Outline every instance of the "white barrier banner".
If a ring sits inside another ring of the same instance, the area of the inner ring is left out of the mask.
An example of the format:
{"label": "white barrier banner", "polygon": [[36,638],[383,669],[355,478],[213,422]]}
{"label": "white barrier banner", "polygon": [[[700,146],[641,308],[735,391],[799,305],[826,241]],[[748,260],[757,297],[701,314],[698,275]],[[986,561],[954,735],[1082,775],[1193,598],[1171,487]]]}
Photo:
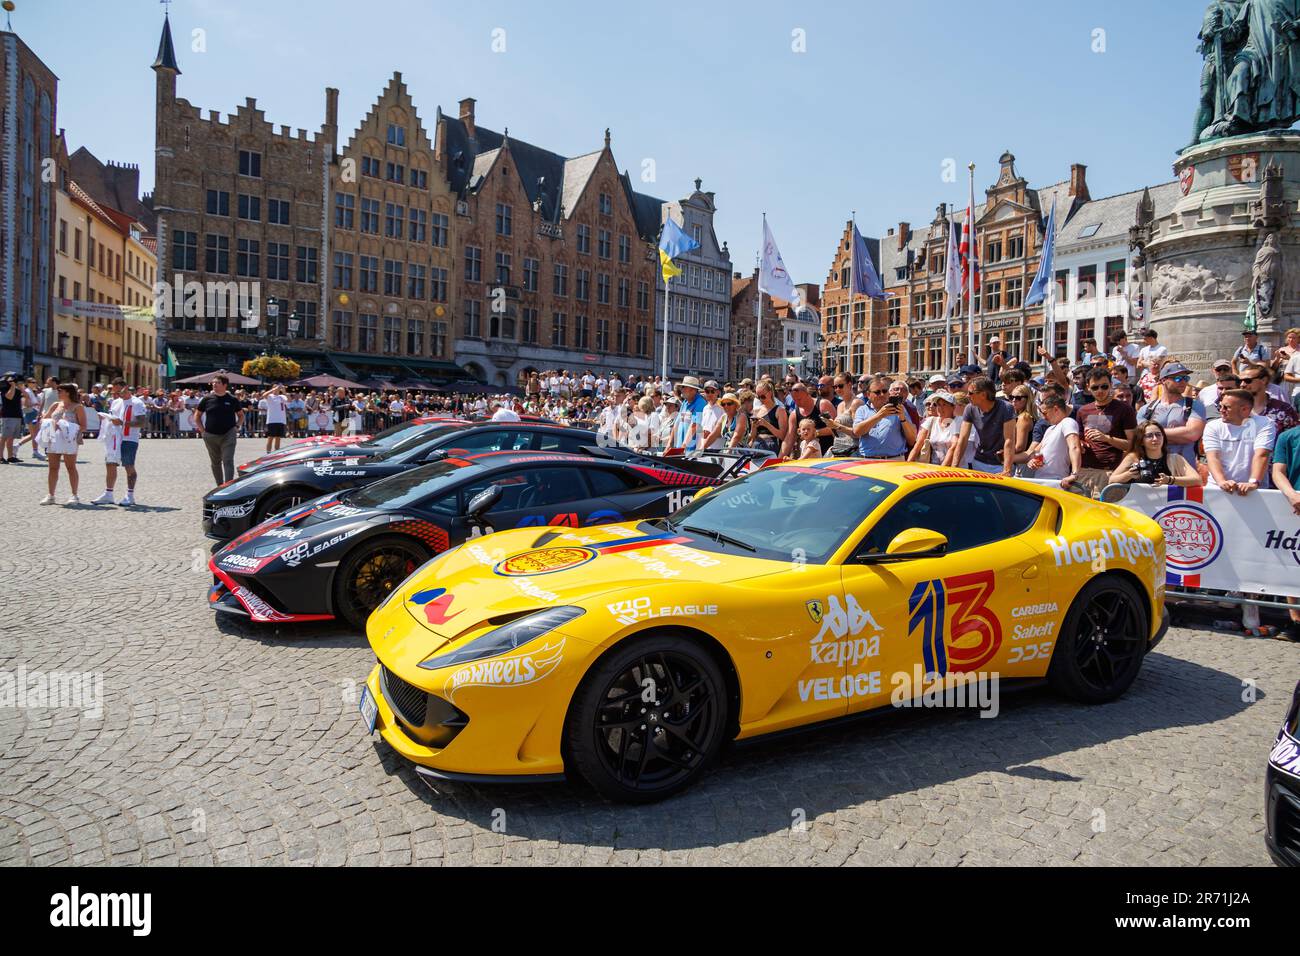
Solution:
{"label": "white barrier banner", "polygon": [[1300,518],[1279,490],[1258,490],[1242,496],[1223,492],[1216,487],[1194,487],[1131,485],[1118,506],[1132,508],[1156,520],[1165,531],[1167,562],[1166,583],[1174,587],[1215,589],[1276,596],[1300,597]]}

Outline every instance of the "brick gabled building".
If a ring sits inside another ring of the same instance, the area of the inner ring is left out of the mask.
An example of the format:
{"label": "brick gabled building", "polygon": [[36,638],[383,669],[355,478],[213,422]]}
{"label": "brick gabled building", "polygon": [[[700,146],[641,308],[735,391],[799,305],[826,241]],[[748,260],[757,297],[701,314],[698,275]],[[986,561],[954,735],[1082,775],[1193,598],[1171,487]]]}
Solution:
{"label": "brick gabled building", "polygon": [[[885,368],[880,362],[889,349],[873,334],[883,320],[887,300],[876,300],[860,294],[851,294],[852,220],[846,223],[833,256],[821,297],[822,339],[822,368],[830,374],[845,370],[856,377],[871,368]],[[880,240],[864,237],[868,252],[879,275],[880,254]]]}
{"label": "brick gabled building", "polygon": [[398,381],[408,378],[458,378],[461,370],[453,361],[451,330],[455,307],[452,229],[456,202],[443,167],[399,72],[395,74],[330,166],[329,325],[326,342],[331,361],[347,378]]}
{"label": "brick gabled building", "polygon": [[[180,375],[222,367],[235,368],[270,345],[302,363],[305,373],[332,370],[325,360],[325,286],[322,273],[329,260],[325,200],[337,135],[337,90],[326,89],[324,119],[316,133],[270,124],[252,97],[224,120],[215,109],[204,116],[198,108],[177,95],[178,66],[169,23],[166,19],[153,68],[156,75],[156,186],[152,203],[157,222],[159,279],[175,292],[159,321],[159,337],[174,349]],[[199,282],[203,309],[186,308],[181,283]]]}
{"label": "brick gabled building", "polygon": [[552,368],[617,370],[645,374],[652,372],[654,321],[654,279],[659,266],[654,247],[659,232],[662,201],[636,192],[627,173],[617,171],[607,129],[602,149],[571,159],[477,124],[474,99],[464,99],[456,117],[439,113],[437,151],[457,200],[452,234],[458,263],[454,271],[460,309],[455,332],[455,360],[473,376],[491,384],[514,385],[531,371]]}

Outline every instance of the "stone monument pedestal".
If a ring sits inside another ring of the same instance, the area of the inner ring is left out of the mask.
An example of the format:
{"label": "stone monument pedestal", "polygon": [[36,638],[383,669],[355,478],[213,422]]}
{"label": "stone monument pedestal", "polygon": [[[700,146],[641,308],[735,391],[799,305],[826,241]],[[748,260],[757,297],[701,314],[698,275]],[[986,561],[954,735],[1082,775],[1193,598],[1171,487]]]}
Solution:
{"label": "stone monument pedestal", "polygon": [[[1276,130],[1223,138],[1185,148],[1173,166],[1184,194],[1169,213],[1153,223],[1152,236],[1145,249],[1145,277],[1147,314],[1137,321],[1158,331],[1160,342],[1199,376],[1212,380],[1210,366],[1215,358],[1229,358],[1242,343],[1241,333],[1252,291],[1252,267],[1266,233],[1276,230],[1282,251],[1282,270],[1272,315],[1256,315],[1261,342],[1271,349],[1281,344],[1286,328],[1299,324],[1300,250],[1300,131]],[[1270,176],[1270,205],[1265,210],[1263,185]],[[1263,216],[1271,211],[1272,219],[1266,224]]]}

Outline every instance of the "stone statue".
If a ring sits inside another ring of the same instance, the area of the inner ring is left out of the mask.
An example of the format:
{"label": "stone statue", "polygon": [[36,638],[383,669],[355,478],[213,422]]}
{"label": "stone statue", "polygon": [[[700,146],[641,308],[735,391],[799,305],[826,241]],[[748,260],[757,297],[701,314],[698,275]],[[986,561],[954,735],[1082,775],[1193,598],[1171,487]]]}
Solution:
{"label": "stone statue", "polygon": [[1228,111],[1227,80],[1232,67],[1232,60],[1241,43],[1231,43],[1226,36],[1237,20],[1243,0],[1211,0],[1206,10],[1200,32],[1198,49],[1204,60],[1200,88],[1200,98],[1194,124],[1192,144],[1198,143],[1206,131],[1223,120]]}
{"label": "stone statue", "polygon": [[1279,246],[1278,233],[1270,232],[1266,236],[1255,258],[1252,270],[1252,290],[1254,294],[1256,316],[1264,318],[1272,317],[1277,301],[1277,293],[1281,287],[1282,254]]}
{"label": "stone statue", "polygon": [[[1233,17],[1228,0],[1212,3],[1202,25],[1202,52],[1206,59],[1202,79],[1202,102],[1198,115],[1198,125],[1211,99],[1218,118],[1199,133],[1200,141],[1236,134],[1290,126],[1300,115],[1300,0],[1243,0]],[[1207,79],[1214,93],[1210,98]]]}

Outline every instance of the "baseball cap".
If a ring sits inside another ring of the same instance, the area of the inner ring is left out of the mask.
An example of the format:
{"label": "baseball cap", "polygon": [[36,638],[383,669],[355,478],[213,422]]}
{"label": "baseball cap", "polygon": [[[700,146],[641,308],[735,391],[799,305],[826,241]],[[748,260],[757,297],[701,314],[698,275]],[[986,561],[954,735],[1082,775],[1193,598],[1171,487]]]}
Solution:
{"label": "baseball cap", "polygon": [[1231,362],[1226,359],[1217,359],[1212,364],[1212,369],[1227,368],[1231,368],[1232,366]]}
{"label": "baseball cap", "polygon": [[980,374],[981,370],[979,366],[972,364],[962,365],[959,371],[962,375],[976,375]]}
{"label": "baseball cap", "polygon": [[947,380],[945,376],[940,374],[936,374],[930,378],[928,384],[934,385],[935,384],[946,384]]}
{"label": "baseball cap", "polygon": [[1161,379],[1182,375],[1190,375],[1191,370],[1185,365],[1176,361],[1165,364],[1161,369],[1160,374]]}
{"label": "baseball cap", "polygon": [[942,401],[955,405],[955,400],[953,396],[949,391],[944,390],[940,390],[935,392],[929,397],[929,401]]}

